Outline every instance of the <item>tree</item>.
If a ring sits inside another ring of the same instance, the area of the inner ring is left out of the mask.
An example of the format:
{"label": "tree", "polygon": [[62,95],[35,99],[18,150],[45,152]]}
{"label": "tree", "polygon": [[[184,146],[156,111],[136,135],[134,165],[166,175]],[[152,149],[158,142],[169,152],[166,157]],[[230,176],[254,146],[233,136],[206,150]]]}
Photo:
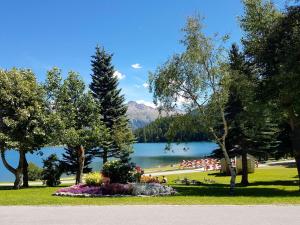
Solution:
{"label": "tree", "polygon": [[[258,89],[262,102],[271,102],[278,111],[277,115],[289,124],[290,130],[291,145],[293,149],[297,167],[299,179],[300,179],[300,119],[299,115],[300,109],[300,94],[299,90],[300,82],[300,66],[299,62],[300,52],[295,50],[300,48],[300,33],[299,29],[300,13],[300,6],[291,6],[283,14],[275,9],[267,11],[272,13],[270,17],[269,14],[261,13],[258,15],[262,18],[269,17],[271,22],[264,27],[259,27],[248,21],[251,16],[247,9],[242,22],[242,27],[245,31],[247,36],[252,37],[259,31],[264,41],[253,46],[246,42],[245,45],[249,50],[248,57],[252,59],[258,69],[257,75],[260,79],[260,85]],[[260,49],[260,51],[255,51],[255,47]],[[266,6],[264,9],[268,9]]]}
{"label": "tree", "polygon": [[233,44],[230,50],[229,56],[230,76],[231,76],[229,88],[229,94],[228,101],[225,107],[225,116],[229,126],[227,140],[226,145],[227,149],[233,150],[236,149],[240,150],[238,153],[242,155],[242,177],[241,184],[246,187],[249,183],[248,178],[248,167],[247,158],[249,143],[246,133],[243,128],[244,128],[243,124],[245,124],[245,99],[249,100],[249,98],[245,98],[244,94],[246,91],[248,96],[250,91],[248,85],[251,78],[251,72],[243,54],[239,52],[239,47],[235,44]]}
{"label": "tree", "polygon": [[[68,146],[65,149],[65,153],[62,154],[62,160],[60,160],[60,162],[62,170],[68,174],[76,174],[78,170],[79,166],[79,156],[76,149],[72,147]],[[93,151],[89,149],[85,151],[83,173],[88,173],[92,171],[92,169],[88,166],[91,164],[94,157]]]}
{"label": "tree", "polygon": [[184,115],[175,115],[168,117],[163,117],[159,118],[142,128],[137,128],[134,132],[138,142],[180,142],[201,141],[208,141],[208,135],[202,131],[204,130],[199,123],[198,117],[192,114],[193,113],[189,113]]}
{"label": "tree", "polygon": [[61,182],[60,183],[60,179],[62,172],[57,155],[55,154],[51,154],[47,159],[43,160],[43,164],[42,179],[43,180],[45,181],[46,185],[51,187],[58,186]]}
{"label": "tree", "polygon": [[30,162],[29,164],[28,162],[28,179],[29,181],[33,181],[40,180],[41,178],[42,169],[35,164]]}
{"label": "tree", "polygon": [[[43,90],[36,81],[35,75],[29,70],[15,68],[11,70],[0,70],[0,103],[1,107],[0,112],[0,143],[1,157],[4,165],[9,171],[15,175],[14,188],[18,189],[21,185],[23,176],[24,174],[24,186],[28,186],[28,174],[26,157],[26,153],[30,152],[31,153],[38,150],[48,142],[47,131],[47,119],[45,115],[44,108]],[[19,165],[14,169],[7,161],[5,156],[5,152],[13,148],[19,152]]]}
{"label": "tree", "polygon": [[[155,73],[150,73],[149,77],[151,90],[154,94],[154,103],[159,103],[161,108],[171,110],[178,106],[179,101],[184,102],[184,107],[191,111],[194,110],[197,114],[201,116],[201,121],[204,126],[212,135],[214,139],[219,145],[222,150],[225,159],[231,173],[230,188],[230,193],[233,193],[236,175],[235,170],[232,166],[226,147],[226,140],[229,129],[225,114],[225,106],[228,99],[229,69],[225,61],[224,52],[224,47],[216,47],[213,39],[205,36],[202,30],[202,25],[201,20],[197,17],[192,17],[187,20],[186,25],[184,29],[185,35],[182,41],[185,47],[185,51],[181,54],[177,54],[167,61],[163,66],[159,67]],[[221,44],[228,38],[224,36],[221,40]]]}
{"label": "tree", "polygon": [[243,38],[242,36],[242,42],[245,49],[245,52],[248,58],[252,61],[254,60],[253,56],[260,52],[265,44],[267,35],[272,27],[274,23],[276,23],[278,18],[282,16],[282,15],[276,8],[274,4],[271,0],[243,0],[244,8],[244,13],[242,17],[240,17],[240,24],[245,33]]}
{"label": "tree", "polygon": [[[123,128],[125,133],[131,132],[128,126],[129,121],[126,116],[127,107],[124,102],[124,97],[121,93],[121,89],[118,89],[118,78],[114,74],[115,70],[112,64],[112,55],[107,53],[104,49],[97,46],[95,54],[92,58],[91,65],[92,63],[92,83],[90,84],[90,88],[97,103],[99,108],[102,119],[101,119],[107,128],[111,137],[109,141],[108,139],[102,146],[99,146],[99,156],[103,158],[103,164],[107,161],[109,157],[115,157],[119,155],[121,150],[118,146],[113,137],[115,127],[122,130]],[[124,140],[125,145],[130,146],[133,142],[133,138],[129,138],[131,139]]]}
{"label": "tree", "polygon": [[78,74],[74,72],[69,72],[68,77],[61,83],[62,79],[59,69],[54,68],[54,69],[48,72],[47,81],[45,85],[45,89],[48,94],[48,106],[50,114],[53,114],[52,119],[58,123],[57,128],[59,136],[54,137],[60,143],[66,145],[68,149],[75,149],[76,153],[72,153],[73,157],[76,154],[77,163],[74,159],[68,159],[69,171],[73,173],[76,170],[76,184],[81,183],[86,153],[92,150],[97,146],[101,145],[103,140],[107,138],[105,126],[103,124],[100,120],[101,116],[99,113],[98,108],[91,94],[86,91],[84,82],[80,78]]}

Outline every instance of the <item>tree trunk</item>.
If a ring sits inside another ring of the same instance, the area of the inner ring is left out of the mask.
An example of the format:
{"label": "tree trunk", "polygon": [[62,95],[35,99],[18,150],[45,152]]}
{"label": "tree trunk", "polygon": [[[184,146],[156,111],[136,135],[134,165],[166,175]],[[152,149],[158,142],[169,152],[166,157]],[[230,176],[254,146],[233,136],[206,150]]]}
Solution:
{"label": "tree trunk", "polygon": [[247,186],[249,185],[248,176],[248,165],[247,154],[247,150],[243,148],[242,151],[242,178],[241,183],[243,186]]}
{"label": "tree trunk", "polygon": [[23,160],[24,158],[22,169],[23,167],[23,187],[29,187],[28,172],[28,163],[26,157],[26,153],[25,151],[21,151],[21,154],[23,154]]}
{"label": "tree trunk", "polygon": [[14,188],[16,189],[19,189],[21,186],[23,182],[23,167],[25,158],[25,154],[24,152],[20,150],[19,153],[19,164],[16,170],[16,175],[15,173],[16,179],[14,184]]}
{"label": "tree trunk", "polygon": [[296,165],[298,173],[299,181],[299,191],[300,189],[300,156],[295,156]]}
{"label": "tree trunk", "polygon": [[21,187],[22,183],[22,175],[23,177],[22,171],[23,159],[24,159],[20,151],[19,152],[19,156],[20,156],[19,160],[19,164],[17,168],[16,169],[11,166],[7,161],[5,155],[5,150],[1,149],[1,158],[4,165],[10,172],[14,174],[15,178],[14,187],[14,189],[19,189]]}
{"label": "tree trunk", "polygon": [[300,125],[292,127],[291,134],[291,138],[292,146],[296,163],[297,170],[298,174],[299,182],[299,192],[300,190]]}
{"label": "tree trunk", "polygon": [[76,184],[82,183],[83,172],[85,157],[85,151],[83,146],[81,144],[78,148],[78,169],[76,173]]}
{"label": "tree trunk", "polygon": [[20,188],[22,185],[22,180],[23,176],[22,172],[22,168],[17,168],[15,174],[14,174],[15,176],[14,189],[20,189]]}
{"label": "tree trunk", "polygon": [[107,157],[108,152],[106,148],[104,148],[103,151],[103,166],[108,160],[108,155]]}
{"label": "tree trunk", "polygon": [[222,150],[224,155],[225,161],[229,169],[231,177],[230,182],[230,194],[233,195],[234,193],[235,184],[236,178],[236,172],[234,167],[233,167],[230,159],[226,149],[223,145],[222,147]]}

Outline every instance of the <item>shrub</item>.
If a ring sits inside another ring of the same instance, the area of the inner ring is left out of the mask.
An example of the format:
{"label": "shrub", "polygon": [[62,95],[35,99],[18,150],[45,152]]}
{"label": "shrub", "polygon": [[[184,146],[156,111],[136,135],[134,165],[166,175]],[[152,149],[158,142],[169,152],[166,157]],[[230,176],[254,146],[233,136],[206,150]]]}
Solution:
{"label": "shrub", "polygon": [[34,181],[39,180],[41,179],[42,171],[43,171],[42,168],[39,167],[35,164],[31,162],[28,165],[28,180],[30,181]]}
{"label": "shrub", "polygon": [[110,182],[113,183],[123,183],[132,182],[134,179],[133,175],[134,167],[135,167],[134,163],[118,160],[112,160],[114,161],[109,161],[107,162],[103,165],[102,174],[105,176],[110,178]]}
{"label": "shrub", "polygon": [[143,183],[159,183],[159,182],[158,178],[157,178],[150,176],[142,175],[140,179],[140,182]]}
{"label": "shrub", "polygon": [[46,185],[49,186],[56,186],[60,184],[61,183],[60,180],[61,174],[62,174],[60,166],[59,161],[56,154],[52,154],[45,160],[43,160],[43,163],[42,180],[45,181]]}
{"label": "shrub", "polygon": [[144,169],[143,171],[142,168],[138,166],[137,167],[136,166],[133,174],[134,180],[134,181],[139,183],[140,181],[141,183],[141,178],[144,173]]}
{"label": "shrub", "polygon": [[74,185],[72,186],[59,189],[56,193],[69,193],[77,195],[80,194],[88,194],[92,195],[97,194],[102,194],[101,187],[102,186],[88,186],[84,184],[77,184],[79,185]]}
{"label": "shrub", "polygon": [[56,191],[55,195],[62,196],[79,196],[88,197],[92,196],[121,195],[132,195],[136,196],[143,195],[150,196],[173,195],[177,192],[171,187],[156,183],[145,184],[137,183],[124,184],[116,183],[111,184],[104,184],[100,186],[88,186],[85,184],[74,185],[69,187],[62,188]]}
{"label": "shrub", "polygon": [[132,184],[128,184],[112,183],[113,184],[108,184],[104,185],[101,187],[103,196],[104,195],[130,195],[132,194],[133,186]]}
{"label": "shrub", "polygon": [[102,175],[98,172],[90,172],[92,173],[88,173],[85,177],[85,183],[89,186],[100,186],[102,184],[103,180],[103,179]]}

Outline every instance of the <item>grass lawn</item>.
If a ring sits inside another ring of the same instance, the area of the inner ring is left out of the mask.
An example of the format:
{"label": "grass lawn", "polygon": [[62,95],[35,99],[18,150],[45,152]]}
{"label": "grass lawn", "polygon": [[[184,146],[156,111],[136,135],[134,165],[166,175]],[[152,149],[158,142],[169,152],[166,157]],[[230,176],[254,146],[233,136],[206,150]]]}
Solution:
{"label": "grass lawn", "polygon": [[[219,176],[219,174],[210,172],[206,173],[202,172],[167,176],[169,183],[179,192],[179,196],[157,197],[122,197],[88,198],[76,198],[51,196],[59,187],[50,188],[48,187],[32,187],[27,189],[15,190],[11,190],[10,187],[0,187],[0,205],[109,205],[116,204],[120,205],[133,204],[194,204],[246,204],[300,204],[300,195],[296,170],[295,168],[275,167],[258,168],[255,173],[248,175],[251,185],[247,187],[236,186],[236,193],[233,197],[228,195],[228,187],[229,177]],[[204,184],[200,186],[174,184],[174,180],[178,178],[186,178],[198,180],[203,182],[204,178],[214,180],[215,184]],[[239,183],[241,178],[239,175],[236,181]]]}
{"label": "grass lawn", "polygon": [[144,172],[147,174],[155,173],[157,172],[161,172],[174,171],[179,169],[179,164],[175,164],[172,166],[170,165],[158,167],[148,168],[144,169]]}

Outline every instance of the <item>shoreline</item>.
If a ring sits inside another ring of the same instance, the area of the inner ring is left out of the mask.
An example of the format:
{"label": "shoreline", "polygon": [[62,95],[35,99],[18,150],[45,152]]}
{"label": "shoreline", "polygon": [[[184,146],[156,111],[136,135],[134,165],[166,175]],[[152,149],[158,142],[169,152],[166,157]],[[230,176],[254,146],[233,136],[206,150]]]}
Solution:
{"label": "shoreline", "polygon": [[[177,169],[173,170],[161,171],[145,172],[145,175],[159,176],[170,175],[195,173],[196,172],[207,172],[202,168],[197,168],[193,169]],[[282,166],[290,164],[295,163],[295,160],[289,160],[291,159],[287,160],[272,161],[262,164],[258,164],[258,168],[270,167],[275,166]],[[61,184],[73,184],[75,183],[75,179],[71,177],[66,177],[61,179]],[[42,181],[31,181],[30,180],[29,185],[36,186],[44,186]],[[0,186],[12,186],[14,182],[0,182]],[[217,170],[207,170],[210,171],[219,171]],[[149,168],[148,170],[152,169],[156,169],[154,168]]]}

